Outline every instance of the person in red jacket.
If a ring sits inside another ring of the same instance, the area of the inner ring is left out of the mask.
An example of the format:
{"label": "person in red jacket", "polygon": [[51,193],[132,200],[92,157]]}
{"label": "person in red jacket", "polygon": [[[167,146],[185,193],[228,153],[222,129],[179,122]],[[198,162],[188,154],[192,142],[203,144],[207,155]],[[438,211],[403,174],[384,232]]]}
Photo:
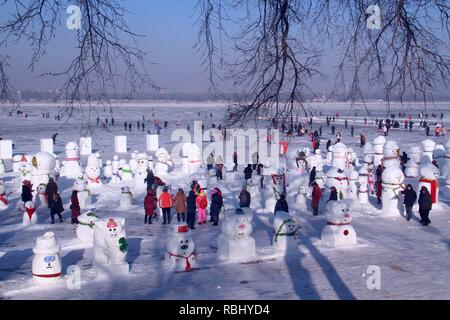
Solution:
{"label": "person in red jacket", "polygon": [[147,194],[144,199],[145,221],[144,224],[152,224],[152,219],[155,213],[156,205],[156,198],[153,189],[148,189]]}
{"label": "person in red jacket", "polygon": [[208,223],[207,222],[207,215],[206,210],[208,203],[206,195],[204,192],[204,189],[201,189],[199,194],[197,195],[196,202],[198,212],[197,223],[199,225]]}
{"label": "person in red jacket", "polygon": [[168,193],[168,189],[169,188],[165,187],[162,194],[160,196],[158,200],[159,207],[162,209],[163,217],[163,225],[172,223],[171,222],[171,209],[174,203],[173,197],[172,195]]}
{"label": "person in red jacket", "polygon": [[316,182],[314,182],[313,185],[312,195],[312,199],[311,206],[313,210],[313,215],[317,216],[319,214],[318,210],[319,208],[319,203],[322,196],[322,192],[320,188]]}

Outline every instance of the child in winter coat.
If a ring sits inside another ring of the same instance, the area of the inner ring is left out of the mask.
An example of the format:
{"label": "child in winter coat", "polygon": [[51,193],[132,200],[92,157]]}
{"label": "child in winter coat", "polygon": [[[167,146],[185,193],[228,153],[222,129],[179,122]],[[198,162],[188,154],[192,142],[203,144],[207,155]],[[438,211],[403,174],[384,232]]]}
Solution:
{"label": "child in winter coat", "polygon": [[417,195],[413,188],[411,184],[408,184],[405,190],[401,192],[404,194],[404,201],[405,209],[407,217],[407,221],[409,221],[412,217],[412,210],[413,206],[417,199]]}
{"label": "child in winter coat", "polygon": [[52,201],[50,203],[50,208],[51,220],[52,220],[51,224],[54,224],[55,222],[55,216],[56,214],[59,218],[61,224],[63,221],[61,214],[64,210],[63,206],[62,205],[62,200],[58,193],[53,193],[51,197]]}
{"label": "child in winter coat", "polygon": [[152,224],[152,219],[155,214],[156,204],[156,199],[155,194],[153,189],[147,190],[147,194],[144,199],[144,203],[145,217],[144,224]]}
{"label": "child in winter coat", "polygon": [[244,177],[247,182],[252,178],[252,172],[253,172],[251,164],[248,164],[246,168],[244,170]]}
{"label": "child in winter coat", "polygon": [[180,222],[185,222],[186,220],[187,205],[186,204],[186,196],[183,190],[184,189],[179,188],[177,193],[175,197],[175,205],[177,217],[177,221]]}
{"label": "child in winter coat", "polygon": [[313,211],[313,215],[317,216],[319,213],[319,206],[320,200],[322,196],[322,192],[320,188],[316,182],[314,182],[313,185],[312,196],[312,200],[311,204]]}
{"label": "child in winter coat", "polygon": [[330,194],[329,198],[326,202],[327,205],[329,201],[337,201],[338,199],[338,195],[337,190],[334,186],[330,188]]}
{"label": "child in winter coat", "polygon": [[206,210],[208,203],[206,195],[204,192],[204,189],[201,189],[199,194],[197,196],[196,200],[196,204],[198,211],[197,224],[201,225],[202,224],[206,224],[207,217]]}
{"label": "child in winter coat", "polygon": [[78,218],[81,213],[80,212],[81,209],[79,203],[77,193],[78,195],[78,191],[77,190],[73,190],[71,197],[71,203],[70,207],[71,211],[71,223],[74,224],[78,224]]}
{"label": "child in winter coat", "polygon": [[27,180],[24,180],[23,183],[22,187],[21,200],[25,203],[29,201],[32,201],[33,198],[32,193],[32,186],[31,181]]}

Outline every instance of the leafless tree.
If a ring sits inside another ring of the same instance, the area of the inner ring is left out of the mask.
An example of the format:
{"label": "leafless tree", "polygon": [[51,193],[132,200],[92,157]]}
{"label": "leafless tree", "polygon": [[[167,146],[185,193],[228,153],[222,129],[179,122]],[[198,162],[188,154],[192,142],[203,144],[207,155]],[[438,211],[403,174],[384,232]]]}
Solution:
{"label": "leafless tree", "polygon": [[[229,109],[231,123],[240,123],[263,116],[292,119],[292,115],[299,107],[304,109],[305,93],[312,90],[308,86],[313,76],[320,75],[318,68],[325,51],[338,57],[335,92],[345,92],[342,97],[353,101],[364,100],[364,91],[373,86],[381,87],[388,102],[392,97],[401,101],[406,94],[421,97],[424,101],[431,96],[433,89],[448,85],[450,72],[449,47],[449,0],[383,0],[379,1],[357,0],[198,0],[197,6],[205,9],[199,11],[198,21],[204,60],[210,70],[218,66],[217,57],[227,56],[223,45],[218,46],[217,36],[228,36],[227,41],[233,43],[232,57],[237,56],[236,61],[222,64],[237,87],[246,90],[247,95],[238,94],[238,103],[231,103]],[[368,28],[368,7],[377,3],[381,13],[381,29]],[[231,23],[223,19],[224,7],[228,13],[227,17],[237,16]],[[219,73],[215,70],[210,76]]]}

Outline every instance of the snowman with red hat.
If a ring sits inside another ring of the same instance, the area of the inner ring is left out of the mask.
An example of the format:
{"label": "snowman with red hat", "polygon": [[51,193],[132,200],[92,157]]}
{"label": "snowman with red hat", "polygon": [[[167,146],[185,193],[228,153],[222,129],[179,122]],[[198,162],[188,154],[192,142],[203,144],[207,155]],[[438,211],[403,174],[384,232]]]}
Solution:
{"label": "snowman with red hat", "polygon": [[197,255],[195,249],[195,244],[193,240],[191,232],[187,224],[183,223],[180,223],[175,225],[173,229],[170,232],[166,248],[167,252],[165,258],[172,270],[177,271],[184,271],[188,272],[197,266]]}

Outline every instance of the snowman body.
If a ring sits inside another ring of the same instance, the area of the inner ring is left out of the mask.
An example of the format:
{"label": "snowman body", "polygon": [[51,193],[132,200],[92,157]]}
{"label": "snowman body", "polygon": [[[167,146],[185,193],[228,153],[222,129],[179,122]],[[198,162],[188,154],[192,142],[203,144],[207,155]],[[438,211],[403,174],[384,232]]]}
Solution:
{"label": "snowman body", "polygon": [[186,224],[182,223],[183,224],[176,224],[173,230],[169,230],[168,241],[167,240],[165,259],[169,266],[172,271],[184,271],[189,272],[198,265],[197,255],[195,249],[195,244],[193,240],[191,232]]}
{"label": "snowman body", "polygon": [[141,191],[145,191],[147,187],[145,180],[147,176],[148,164],[148,157],[146,153],[141,153],[136,156],[137,166],[134,172],[134,182],[135,190]]}
{"label": "snowman body", "polygon": [[126,259],[128,245],[124,226],[125,224],[125,220],[121,218],[110,218],[108,219],[101,219],[94,221],[94,239],[93,243],[94,247],[94,254],[93,267],[97,277],[105,278],[118,276],[129,273],[129,266]]}
{"label": "snowman body", "polygon": [[107,159],[105,167],[103,169],[103,176],[106,178],[112,178],[113,174],[113,170],[112,161]]}
{"label": "snowman body", "polygon": [[433,153],[435,149],[436,145],[436,144],[433,140],[429,139],[427,139],[421,142],[421,143],[423,151],[422,153],[421,160],[421,166],[422,164],[424,165],[428,163],[432,163],[433,159]]}
{"label": "snowman body", "polygon": [[437,203],[439,199],[439,177],[440,173],[438,168],[432,164],[428,163],[420,167],[420,177],[418,186],[418,190],[421,190],[422,186],[426,187],[431,195],[433,205]]}
{"label": "snowman body", "polygon": [[61,278],[62,266],[60,254],[60,246],[53,232],[48,232],[36,239],[36,244],[33,250],[34,255],[32,263],[32,268],[33,282],[42,285],[46,285],[57,284]]}
{"label": "snowman body", "polygon": [[321,234],[321,241],[332,247],[349,246],[357,245],[357,236],[353,226],[349,225],[352,219],[352,214],[350,210],[348,201],[331,201],[327,206],[327,210],[326,215],[327,223]]}
{"label": "snowman body", "polygon": [[113,158],[113,160],[111,164],[112,168],[112,173],[113,175],[117,175],[119,174],[119,170],[120,164],[119,157],[116,155],[114,155]]}
{"label": "snowman body", "polygon": [[87,184],[86,180],[82,179],[79,179],[75,180],[73,188],[77,191],[77,196],[80,208],[80,209],[84,209],[88,206],[91,205],[92,200],[91,198],[91,194],[89,190],[87,190]]}
{"label": "snowman body", "polygon": [[133,196],[133,195],[130,190],[130,188],[125,186],[126,187],[122,187],[122,191],[120,197],[120,207],[122,208],[126,208],[132,206],[134,201]]}
{"label": "snowman body", "polygon": [[344,170],[348,167],[348,150],[344,143],[339,142],[333,146],[332,153],[332,161],[331,163],[332,167]]}
{"label": "snowman body", "polygon": [[25,226],[33,225],[37,224],[37,214],[35,206],[35,202],[29,201],[24,204],[23,213],[22,225]]}
{"label": "snowman body", "polygon": [[299,186],[297,195],[296,196],[295,201],[297,205],[300,210],[307,210],[307,187],[303,185]]}
{"label": "snowman body", "polygon": [[182,169],[185,174],[189,174],[190,175],[196,172],[200,167],[202,163],[200,148],[194,143],[184,143],[182,147],[182,153],[183,157],[182,162]]}
{"label": "snowman body", "polygon": [[348,182],[349,184],[346,191],[346,199],[355,200],[358,198],[358,190],[357,183],[359,180],[359,175],[358,171],[354,170],[349,171],[348,176]]}
{"label": "snowman body", "polygon": [[383,153],[384,145],[386,142],[386,138],[383,136],[379,136],[374,139],[372,145],[373,143],[374,154],[373,163],[375,168],[382,164],[382,162],[384,155]]}
{"label": "snowman body", "polygon": [[46,185],[41,183],[36,188],[36,194],[34,202],[35,202],[37,208],[44,210],[47,210],[48,208],[48,200],[47,195],[45,191],[46,189]]}
{"label": "snowman body", "polygon": [[92,212],[88,212],[83,214],[78,217],[79,224],[77,226],[76,231],[76,235],[79,240],[83,242],[93,243],[94,237],[94,227],[95,223],[99,218]]}
{"label": "snowman body", "polygon": [[340,169],[335,167],[331,167],[326,174],[327,178],[325,184],[328,189],[331,189],[331,187],[335,187],[338,193],[338,195],[342,195],[342,196],[345,200],[346,196],[347,190],[349,184],[348,178],[346,172]]}
{"label": "snowman body", "polygon": [[381,196],[382,204],[382,214],[388,216],[396,216],[402,214],[403,210],[404,210],[403,205],[402,184],[403,186],[404,177],[403,172],[398,167],[392,166],[387,168],[383,171],[382,178],[382,192]]}
{"label": "snowman body", "polygon": [[281,251],[286,253],[293,252],[297,252],[297,248],[298,244],[297,235],[298,228],[295,219],[288,213],[281,211],[275,213],[273,225],[274,236],[273,237],[273,246],[276,251]]}
{"label": "snowman body", "polygon": [[80,156],[79,147],[77,143],[73,141],[66,144],[65,149],[66,156],[62,164],[62,169],[61,176],[73,179],[80,177],[83,173],[82,168],[80,161]]}
{"label": "snowman body", "polygon": [[253,229],[251,222],[253,218],[253,212],[248,208],[239,208],[235,210],[226,212],[224,219],[222,223],[221,233],[218,238],[218,257],[220,260],[239,261],[246,261],[254,259],[256,256],[256,246],[255,239],[251,235]]}
{"label": "snowman body", "polygon": [[132,181],[133,179],[133,173],[129,165],[127,164],[126,164],[122,166],[121,175],[121,180],[124,181]]}
{"label": "snowman body", "polygon": [[412,146],[410,149],[409,156],[410,160],[406,163],[405,172],[405,176],[409,178],[418,178],[419,176],[419,170],[421,159],[422,150],[420,146]]}

